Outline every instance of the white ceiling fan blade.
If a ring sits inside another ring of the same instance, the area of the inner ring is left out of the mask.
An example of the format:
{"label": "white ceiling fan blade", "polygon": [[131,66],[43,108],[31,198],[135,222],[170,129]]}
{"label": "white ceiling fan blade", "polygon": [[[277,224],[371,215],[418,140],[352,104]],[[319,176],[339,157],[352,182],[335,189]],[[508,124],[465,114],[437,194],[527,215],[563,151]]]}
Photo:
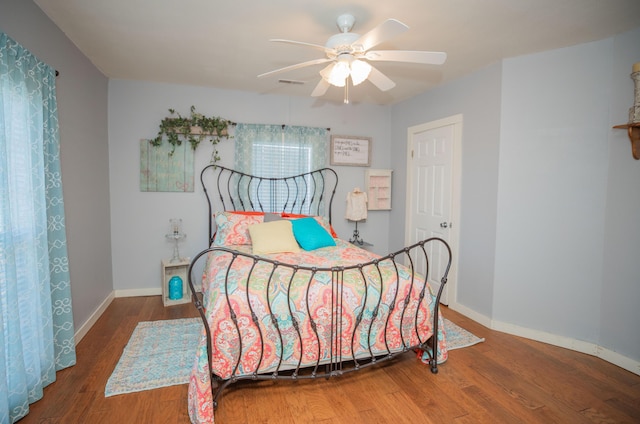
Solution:
{"label": "white ceiling fan blade", "polygon": [[311,47],[318,50],[325,52],[325,53],[334,51],[332,50],[334,49],[325,48],[327,47],[321,45],[303,42],[291,40],[283,39],[271,39],[268,41],[275,42],[284,43],[298,45],[307,47]]}
{"label": "white ceiling fan blade", "polygon": [[312,97],[319,97],[324,95],[327,91],[330,86],[329,82],[327,81],[323,78],[321,78],[321,79],[311,94]]}
{"label": "white ceiling fan blade", "polygon": [[269,76],[279,73],[293,70],[302,68],[308,66],[325,63],[330,61],[333,59],[325,58],[316,59],[309,61],[303,62],[293,65],[278,69],[258,75],[258,78]]}
{"label": "white ceiling fan blade", "polygon": [[336,63],[334,62],[328,65],[319,72],[323,79],[327,80],[328,81],[332,70]]}
{"label": "white ceiling fan blade", "polygon": [[368,77],[368,80],[375,85],[382,91],[387,91],[395,87],[395,83],[389,78],[385,75],[376,69],[377,68],[372,67]]}
{"label": "white ceiling fan blade", "polygon": [[410,28],[398,20],[393,19],[389,19],[360,37],[359,39],[355,41],[352,45],[361,45],[364,51],[366,51],[375,46],[401,34]]}
{"label": "white ceiling fan blade", "polygon": [[417,51],[384,50],[379,50],[377,51],[369,51],[363,56],[367,59],[373,61],[389,61],[406,62],[424,64],[442,65],[447,59],[447,54],[443,52]]}
{"label": "white ceiling fan blade", "polygon": [[335,65],[335,61],[324,68],[319,72],[322,78],[321,79],[314,89],[311,95],[313,97],[319,97],[324,95],[330,86],[329,79],[332,70]]}

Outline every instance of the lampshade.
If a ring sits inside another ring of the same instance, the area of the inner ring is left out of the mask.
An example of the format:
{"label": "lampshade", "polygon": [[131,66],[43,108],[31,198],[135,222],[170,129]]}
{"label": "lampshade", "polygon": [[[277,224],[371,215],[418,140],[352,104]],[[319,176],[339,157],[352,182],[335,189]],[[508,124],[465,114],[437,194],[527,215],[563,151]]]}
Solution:
{"label": "lampshade", "polygon": [[350,76],[354,86],[358,85],[368,78],[372,68],[366,61],[354,59],[352,55],[345,55],[340,57],[333,67],[327,67],[328,71],[324,70],[320,72],[323,78],[332,85],[339,87],[344,87],[346,84],[346,79]]}
{"label": "lampshade", "polygon": [[351,73],[350,75],[354,86],[358,85],[362,82],[367,79],[372,68],[368,63],[361,60],[354,60],[351,64]]}
{"label": "lampshade", "polygon": [[343,87],[346,83],[346,78],[350,75],[350,70],[348,62],[340,60],[335,65],[331,71],[328,80],[329,83],[335,86],[339,87]]}

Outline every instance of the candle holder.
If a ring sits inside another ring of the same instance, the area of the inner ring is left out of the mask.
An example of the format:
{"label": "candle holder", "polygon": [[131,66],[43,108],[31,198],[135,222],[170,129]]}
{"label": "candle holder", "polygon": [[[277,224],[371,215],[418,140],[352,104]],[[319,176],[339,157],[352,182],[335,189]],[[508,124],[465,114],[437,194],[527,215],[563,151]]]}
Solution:
{"label": "candle holder", "polygon": [[634,64],[633,71],[630,76],[634,83],[634,104],[629,110],[629,124],[640,124],[640,64]]}
{"label": "candle holder", "polygon": [[179,242],[185,239],[187,235],[182,232],[182,220],[177,218],[173,218],[169,220],[170,224],[170,228],[169,232],[165,236],[169,241],[173,242],[173,255],[170,261],[172,263],[181,262],[185,259],[180,258],[179,247]]}

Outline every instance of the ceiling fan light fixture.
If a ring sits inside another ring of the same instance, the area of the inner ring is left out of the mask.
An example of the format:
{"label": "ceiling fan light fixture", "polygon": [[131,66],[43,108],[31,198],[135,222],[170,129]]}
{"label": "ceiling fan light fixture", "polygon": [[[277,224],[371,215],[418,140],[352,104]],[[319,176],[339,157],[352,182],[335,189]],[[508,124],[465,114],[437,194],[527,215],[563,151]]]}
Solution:
{"label": "ceiling fan light fixture", "polygon": [[351,71],[349,65],[348,61],[339,60],[336,63],[330,73],[328,78],[328,82],[333,85],[338,87],[342,87],[346,84],[346,80],[349,76]]}
{"label": "ceiling fan light fixture", "polygon": [[360,60],[354,60],[351,64],[351,71],[350,75],[354,86],[358,85],[368,78],[372,68],[367,62]]}
{"label": "ceiling fan light fixture", "polygon": [[371,50],[375,47],[405,32],[410,27],[395,19],[388,19],[361,36],[351,31],[356,19],[350,14],[339,15],[336,23],[340,32],[331,36],[324,45],[281,39],[272,39],[271,41],[300,45],[314,48],[323,52],[325,57],[299,63],[258,75],[258,77],[270,76],[282,72],[287,72],[314,65],[327,64],[320,72],[321,78],[311,95],[315,97],[324,95],[331,86],[344,88],[345,98],[345,103],[349,102],[348,97],[349,85],[357,86],[367,79],[381,91],[387,91],[396,86],[391,79],[369,64],[369,62],[400,62],[433,65],[443,64],[446,59],[446,53],[440,52],[397,50]]}

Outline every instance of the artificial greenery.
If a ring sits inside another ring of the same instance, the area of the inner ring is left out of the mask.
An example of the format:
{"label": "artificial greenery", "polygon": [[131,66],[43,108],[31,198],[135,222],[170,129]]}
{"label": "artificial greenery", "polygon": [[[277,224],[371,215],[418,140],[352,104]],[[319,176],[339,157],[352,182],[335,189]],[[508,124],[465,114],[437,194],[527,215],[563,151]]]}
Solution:
{"label": "artificial greenery", "polygon": [[[173,109],[169,109],[170,116],[163,118],[159,126],[159,130],[156,138],[149,140],[149,143],[154,146],[160,146],[165,140],[174,147],[168,155],[173,155],[176,146],[181,146],[183,141],[188,141],[194,151],[203,139],[208,137],[213,145],[216,146],[222,137],[228,138],[228,127],[233,124],[232,122],[216,116],[208,117],[195,111],[195,106],[191,106],[190,116],[186,117],[182,116]],[[220,158],[216,148],[212,155],[212,162],[217,162]],[[200,127],[200,132],[192,132],[192,127]]]}

